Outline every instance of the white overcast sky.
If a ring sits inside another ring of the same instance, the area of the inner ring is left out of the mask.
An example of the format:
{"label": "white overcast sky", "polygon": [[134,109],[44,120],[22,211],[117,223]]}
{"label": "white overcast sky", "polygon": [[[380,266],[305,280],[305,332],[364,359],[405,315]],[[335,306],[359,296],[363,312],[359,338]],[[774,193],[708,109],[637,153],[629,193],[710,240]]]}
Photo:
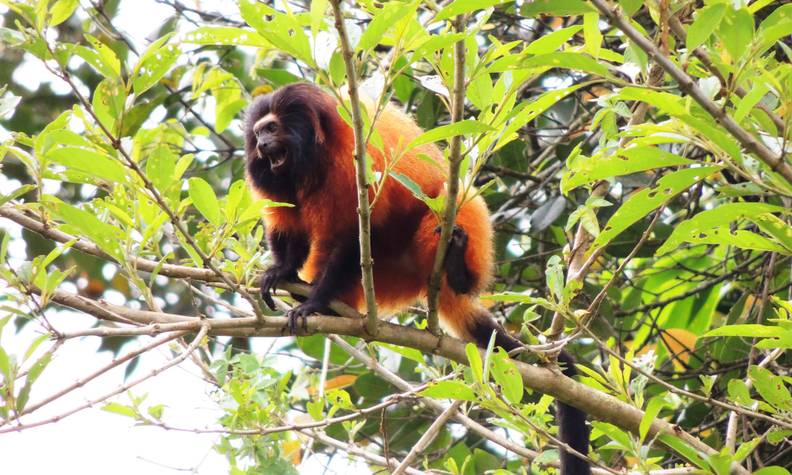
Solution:
{"label": "white overcast sky", "polygon": [[[156,428],[135,426],[131,419],[105,412],[98,408],[90,408],[58,422],[16,433],[0,434],[1,459],[0,472],[7,474],[21,474],[78,473],[84,475],[126,474],[169,475],[180,473],[215,474],[228,472],[228,463],[211,449],[218,436],[171,432]],[[165,419],[173,425],[200,428],[213,425],[221,413],[211,394],[211,387],[203,381],[197,368],[188,361],[134,388],[134,395],[148,394],[148,402],[166,404]],[[96,352],[101,340],[97,338],[66,342],[35,386],[30,401],[34,402],[72,383],[79,377],[110,362],[113,356],[106,352]],[[140,50],[144,50],[159,27],[172,13],[171,8],[151,0],[123,0],[121,10],[113,23],[132,38]],[[40,411],[30,421],[45,419],[96,398],[123,384],[123,369],[119,368]],[[328,473],[370,473],[364,464],[337,455],[326,468],[327,456],[312,456],[298,468],[304,474]],[[15,73],[14,79],[34,91],[42,81],[51,81],[55,92],[68,93],[68,88],[56,80],[34,59],[29,58]],[[19,334],[8,324],[0,336],[0,343],[8,353],[21,355],[42,329],[31,323]],[[47,314],[54,326],[61,330],[73,330],[92,327],[95,320],[73,312],[50,309]],[[164,346],[143,356],[133,377],[141,376],[166,362],[170,355]],[[219,11],[230,17],[238,17],[236,2],[219,0],[195,2],[183,2],[211,11]],[[9,251],[18,257],[24,255],[24,244],[17,226],[0,219],[0,226],[16,238]],[[0,174],[0,189],[18,186]],[[113,400],[126,404],[129,398],[122,394]],[[150,339],[144,338],[138,343],[146,344]],[[133,349],[135,344],[127,345],[126,350]],[[7,9],[0,5],[0,14]],[[182,25],[185,31],[193,27]]]}

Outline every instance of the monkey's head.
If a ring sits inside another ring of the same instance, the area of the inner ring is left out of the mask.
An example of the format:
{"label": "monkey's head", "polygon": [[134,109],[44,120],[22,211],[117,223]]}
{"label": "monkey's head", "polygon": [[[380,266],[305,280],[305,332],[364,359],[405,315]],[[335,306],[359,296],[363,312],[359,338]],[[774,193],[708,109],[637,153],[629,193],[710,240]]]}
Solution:
{"label": "monkey's head", "polygon": [[253,185],[266,192],[282,193],[306,188],[317,177],[322,176],[324,149],[326,145],[326,131],[337,114],[334,100],[317,86],[305,83],[299,83],[286,86],[255,99],[246,112],[246,166]]}

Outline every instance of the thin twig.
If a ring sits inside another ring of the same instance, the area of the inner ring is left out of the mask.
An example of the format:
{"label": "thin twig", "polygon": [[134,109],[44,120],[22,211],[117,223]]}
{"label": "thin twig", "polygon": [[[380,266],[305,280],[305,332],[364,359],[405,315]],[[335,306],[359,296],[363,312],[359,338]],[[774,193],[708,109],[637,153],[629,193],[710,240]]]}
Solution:
{"label": "thin twig", "polygon": [[135,386],[145,381],[182,362],[196,349],[207,334],[210,328],[209,323],[204,323],[198,334],[188,348],[178,356],[172,359],[162,366],[153,370],[147,374],[122,385],[100,397],[91,400],[81,405],[52,417],[42,420],[30,423],[24,423],[4,428],[0,428],[0,433],[16,432],[35,427],[57,422],[65,418],[83,410],[105,401],[114,396],[126,391]]}
{"label": "thin twig", "polygon": [[392,475],[401,475],[406,472],[413,460],[422,452],[434,441],[451,417],[453,417],[464,401],[456,400],[444,411],[440,415],[423,434],[419,440],[415,444],[401,463],[392,473]]}
{"label": "thin twig", "polygon": [[[457,201],[459,190],[459,173],[463,156],[461,152],[462,142],[462,135],[456,135],[451,138],[449,156],[449,167],[445,210],[440,224],[441,229],[432,270],[428,286],[428,304],[427,321],[429,331],[436,335],[440,334],[438,318],[438,304],[443,264],[450,241],[457,212]],[[457,123],[463,120],[465,91],[465,39],[463,38],[454,44],[454,60],[453,91],[451,97],[451,123]],[[459,15],[454,21],[454,28],[459,34],[464,30],[465,20],[464,15]]]}

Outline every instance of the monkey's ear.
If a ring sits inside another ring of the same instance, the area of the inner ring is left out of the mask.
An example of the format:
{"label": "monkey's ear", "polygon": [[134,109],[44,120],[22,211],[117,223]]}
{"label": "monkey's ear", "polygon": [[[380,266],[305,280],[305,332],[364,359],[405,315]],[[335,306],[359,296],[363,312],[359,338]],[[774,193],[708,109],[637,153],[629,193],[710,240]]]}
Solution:
{"label": "monkey's ear", "polygon": [[325,127],[328,122],[325,112],[318,103],[313,109],[310,118],[315,135],[315,143],[319,145],[324,145],[326,137],[325,132]]}

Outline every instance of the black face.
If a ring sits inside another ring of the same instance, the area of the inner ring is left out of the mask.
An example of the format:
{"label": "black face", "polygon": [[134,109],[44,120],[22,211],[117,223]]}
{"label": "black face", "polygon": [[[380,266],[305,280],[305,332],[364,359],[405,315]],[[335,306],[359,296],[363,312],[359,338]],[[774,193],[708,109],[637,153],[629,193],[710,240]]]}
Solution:
{"label": "black face", "polygon": [[335,105],[331,98],[318,87],[308,84],[295,84],[281,88],[270,94],[256,98],[246,112],[246,149],[247,171],[255,186],[266,192],[294,197],[296,191],[310,187],[321,177],[324,164],[320,159],[325,142],[325,130],[335,111]]}

